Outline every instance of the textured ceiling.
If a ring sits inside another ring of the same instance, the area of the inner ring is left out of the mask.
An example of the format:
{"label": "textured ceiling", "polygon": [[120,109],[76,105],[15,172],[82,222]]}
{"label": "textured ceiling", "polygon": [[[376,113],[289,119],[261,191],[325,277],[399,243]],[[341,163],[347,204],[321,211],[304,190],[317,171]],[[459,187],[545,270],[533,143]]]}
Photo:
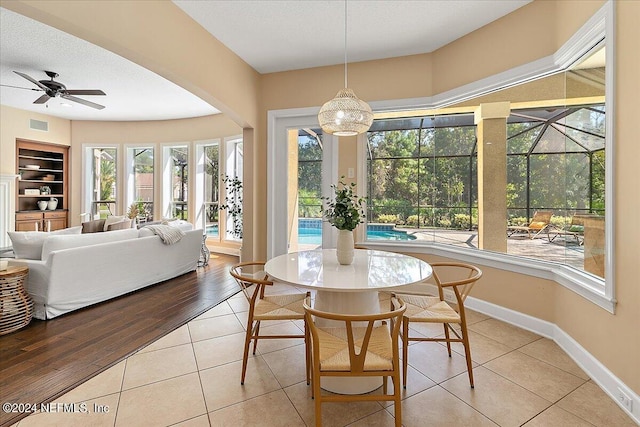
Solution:
{"label": "textured ceiling", "polygon": [[[74,120],[157,120],[193,117],[214,114],[219,112],[204,101],[156,74],[106,50],[0,7],[0,84],[30,88],[36,86],[12,72],[20,71],[38,80],[47,79],[44,70],[56,71],[59,75],[56,80],[66,85],[68,89],[102,89],[108,96],[80,96],[85,99],[107,106],[101,111],[78,104],[66,108],[58,97],[42,105],[32,104],[43,92],[4,87],[0,88],[0,104]],[[174,0],[175,4],[191,16],[207,30],[259,72],[263,73],[344,63],[345,2],[331,0],[193,1]],[[423,0],[349,0],[348,5],[348,61],[352,62],[430,52],[527,4],[530,0]]]}
{"label": "textured ceiling", "polygon": [[[43,70],[56,71],[59,75],[56,81],[65,84],[68,89],[102,89],[107,96],[77,96],[105,106],[101,111],[79,104],[67,102],[60,98],[52,98],[45,104],[32,104],[44,92],[4,87],[0,87],[0,104],[73,120],[110,120],[115,121],[160,120],[194,117],[215,114],[219,111],[189,92],[152,72],[118,55],[68,34],[0,7],[0,84],[32,89],[37,87],[12,71],[19,71],[39,80],[49,79]],[[63,102],[72,106],[62,106]]]}
{"label": "textured ceiling", "polygon": [[[213,35],[258,71],[265,73],[344,63],[345,2],[333,0],[278,0],[262,1],[248,0],[224,1],[172,0]],[[349,62],[354,62],[431,52],[527,4],[530,0],[368,0],[350,0],[347,4],[347,48]]]}

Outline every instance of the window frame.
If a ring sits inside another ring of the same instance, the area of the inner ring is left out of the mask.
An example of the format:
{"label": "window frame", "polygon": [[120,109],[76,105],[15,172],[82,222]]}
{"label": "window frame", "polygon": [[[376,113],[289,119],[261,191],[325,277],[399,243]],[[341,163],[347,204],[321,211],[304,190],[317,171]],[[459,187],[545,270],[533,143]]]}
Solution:
{"label": "window frame", "polygon": [[218,137],[216,139],[196,141],[195,146],[196,157],[195,203],[196,209],[195,224],[201,224],[204,234],[206,234],[206,217],[203,207],[205,202],[205,192],[206,166],[204,161],[205,149],[207,147],[216,145],[218,148],[218,198],[217,202],[218,208],[218,236],[207,236],[208,240],[218,243],[222,241],[222,233],[220,232],[222,225],[219,207],[221,203],[222,190],[221,181],[221,174],[223,169],[224,145]]}
{"label": "window frame", "polygon": [[[174,202],[172,194],[173,187],[171,183],[171,179],[172,175],[171,166],[170,150],[176,148],[185,148],[187,151],[187,167],[189,171],[192,170],[192,161],[191,144],[188,142],[178,142],[174,143],[166,143],[161,145],[161,160],[162,164],[161,173],[161,196],[160,200],[161,204],[161,213],[162,217],[173,218],[173,208]],[[192,199],[187,192],[187,216],[191,208]],[[192,177],[188,177],[187,186],[187,191],[189,191]],[[186,220],[189,220],[188,215]]]}
{"label": "window frame", "polygon": [[152,176],[153,190],[152,192],[153,196],[152,204],[153,208],[151,214],[152,219],[156,217],[157,198],[158,192],[157,182],[158,158],[157,153],[158,149],[157,145],[152,143],[148,143],[144,144],[125,144],[123,148],[125,152],[124,178],[125,194],[126,203],[124,207],[126,213],[130,205],[136,201],[135,178],[133,170],[135,162],[134,159],[134,150],[149,149],[153,150],[153,178]]}
{"label": "window frame", "polygon": [[114,159],[116,168],[115,173],[116,199],[114,204],[115,206],[113,215],[119,215],[122,210],[122,197],[117,196],[123,194],[123,188],[120,178],[122,175],[123,162],[121,161],[122,151],[119,144],[111,144],[107,143],[103,144],[95,143],[97,144],[82,144],[82,191],[81,204],[83,213],[81,213],[81,221],[91,220],[95,219],[92,212],[92,206],[94,202],[92,193],[93,171],[93,150],[98,149],[114,149],[116,154]]}

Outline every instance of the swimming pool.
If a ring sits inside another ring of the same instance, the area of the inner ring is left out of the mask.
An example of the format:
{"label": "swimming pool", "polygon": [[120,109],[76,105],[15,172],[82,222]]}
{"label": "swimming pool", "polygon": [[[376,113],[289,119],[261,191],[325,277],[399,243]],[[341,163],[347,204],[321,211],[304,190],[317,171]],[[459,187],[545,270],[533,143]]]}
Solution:
{"label": "swimming pool", "polygon": [[[393,229],[393,225],[368,225],[367,230],[367,240],[384,240],[401,241],[416,240],[415,236],[407,234],[407,232]],[[313,226],[317,224],[309,224],[309,220],[304,220],[306,224],[301,223],[304,221],[300,219],[298,231],[298,244],[315,244],[320,245],[322,242],[321,225],[321,221],[316,221],[318,226]]]}
{"label": "swimming pool", "polygon": [[212,237],[218,237],[219,233],[217,224],[213,225],[210,225],[206,226],[206,232],[207,236]]}
{"label": "swimming pool", "polygon": [[[378,224],[374,225],[368,225],[367,240],[384,240],[401,241],[416,240],[415,236],[407,234],[407,232],[393,229],[393,225],[383,225]],[[316,219],[300,219],[298,230],[298,243],[303,244],[315,244],[320,245],[322,242],[321,225],[321,221]],[[217,224],[206,226],[207,235],[211,237],[218,237],[219,233]]]}

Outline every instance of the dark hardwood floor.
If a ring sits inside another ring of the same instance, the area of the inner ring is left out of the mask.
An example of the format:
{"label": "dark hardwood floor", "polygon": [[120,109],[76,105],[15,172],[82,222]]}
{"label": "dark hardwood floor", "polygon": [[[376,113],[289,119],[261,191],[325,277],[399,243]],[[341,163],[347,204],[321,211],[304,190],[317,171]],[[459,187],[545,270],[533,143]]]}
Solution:
{"label": "dark hardwood floor", "polygon": [[[213,255],[208,266],[136,292],[46,321],[34,320],[25,328],[0,337],[0,403],[40,403],[52,401],[83,382],[122,360],[136,351],[186,323],[239,291],[238,286],[228,272],[230,266],[238,262],[238,258],[224,255]],[[28,414],[8,413],[0,411],[0,426],[10,426]]]}

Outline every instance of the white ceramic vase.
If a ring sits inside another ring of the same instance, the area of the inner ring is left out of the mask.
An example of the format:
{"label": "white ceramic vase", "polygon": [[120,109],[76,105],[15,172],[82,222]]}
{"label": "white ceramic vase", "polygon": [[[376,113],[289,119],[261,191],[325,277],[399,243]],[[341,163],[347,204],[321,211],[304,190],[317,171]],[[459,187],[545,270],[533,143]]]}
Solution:
{"label": "white ceramic vase", "polygon": [[338,235],[336,253],[339,264],[344,265],[349,265],[353,262],[354,254],[354,238],[352,230],[338,230]]}
{"label": "white ceramic vase", "polygon": [[57,208],[58,200],[57,198],[53,197],[52,196],[48,202],[48,209],[50,210],[54,210]]}

